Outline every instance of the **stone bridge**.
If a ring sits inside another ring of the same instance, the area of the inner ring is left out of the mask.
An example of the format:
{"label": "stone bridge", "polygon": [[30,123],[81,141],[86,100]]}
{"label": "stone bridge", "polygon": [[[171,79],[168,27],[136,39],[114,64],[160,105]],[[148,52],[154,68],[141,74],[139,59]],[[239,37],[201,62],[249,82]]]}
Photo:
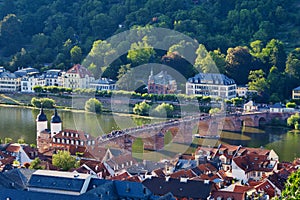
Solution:
{"label": "stone bridge", "polygon": [[126,149],[131,150],[132,145],[136,138],[142,138],[144,145],[144,149],[155,150],[163,149],[164,147],[166,133],[171,134],[172,140],[173,143],[191,144],[194,134],[204,138],[209,137],[214,138],[218,138],[222,130],[241,132],[243,127],[259,127],[271,123],[273,119],[281,122],[286,121],[289,116],[294,113],[281,113],[259,112],[253,112],[251,113],[220,115],[211,116],[204,114],[197,116],[185,117],[181,119],[173,119],[165,122],[150,124],[138,127],[115,131],[103,136],[97,137],[97,144],[103,146],[112,146],[116,145]]}

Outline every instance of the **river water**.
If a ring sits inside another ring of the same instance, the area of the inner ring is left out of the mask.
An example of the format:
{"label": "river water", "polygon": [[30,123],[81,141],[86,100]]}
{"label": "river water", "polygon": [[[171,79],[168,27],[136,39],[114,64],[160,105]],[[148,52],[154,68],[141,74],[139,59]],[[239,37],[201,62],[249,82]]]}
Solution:
{"label": "river water", "polygon": [[[296,157],[300,157],[300,133],[295,133],[286,128],[276,127],[267,127],[263,129],[253,128],[247,128],[249,127],[243,129],[243,133],[226,132],[222,131],[220,142],[224,143],[254,147],[261,147],[275,150],[279,156],[281,161],[291,161]],[[162,121],[162,119],[144,118],[125,115],[97,114],[99,115],[83,112],[60,111],[58,112],[63,122],[63,129],[73,129],[82,130],[96,137],[105,133],[107,133],[115,129],[122,129]],[[36,143],[36,124],[35,119],[40,110],[15,107],[0,107],[0,138],[3,139],[9,137],[16,141],[20,138],[24,139],[27,144]],[[45,110],[49,122],[54,110]]]}

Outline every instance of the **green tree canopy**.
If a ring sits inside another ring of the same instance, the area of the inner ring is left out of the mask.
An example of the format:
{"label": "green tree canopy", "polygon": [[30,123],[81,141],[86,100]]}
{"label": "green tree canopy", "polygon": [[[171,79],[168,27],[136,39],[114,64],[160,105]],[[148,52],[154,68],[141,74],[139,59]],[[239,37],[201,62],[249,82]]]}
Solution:
{"label": "green tree canopy", "polygon": [[40,169],[44,169],[43,165],[42,167],[41,164],[41,160],[39,158],[35,158],[30,164],[29,169],[36,169],[36,170]]}
{"label": "green tree canopy", "polygon": [[157,106],[152,110],[151,115],[159,117],[172,117],[173,115],[174,108],[173,105],[167,103],[163,103]]}
{"label": "green tree canopy", "polygon": [[149,45],[145,39],[143,42],[139,42],[135,43],[132,44],[130,49],[128,52],[127,58],[130,60],[134,67],[135,66],[136,66],[148,63],[150,60],[150,58],[154,57],[156,53],[155,52],[152,46]]}
{"label": "green tree canopy", "polygon": [[248,47],[243,47],[239,46],[234,48],[229,48],[227,51],[226,61],[226,65],[225,69],[228,76],[234,79],[237,83],[238,84],[246,84],[248,81],[248,75],[252,68],[252,56],[249,51]]}
{"label": "green tree canopy", "polygon": [[43,107],[46,108],[54,108],[55,102],[55,100],[48,98],[39,98],[41,99],[33,97],[31,100],[31,104],[35,107],[40,108],[42,103],[43,105]]}
{"label": "green tree canopy", "polygon": [[300,171],[298,168],[298,170],[292,173],[289,177],[285,185],[285,187],[282,193],[281,197],[284,199],[300,199]]}
{"label": "green tree canopy", "polygon": [[249,88],[250,90],[254,90],[258,92],[258,96],[259,95],[265,99],[268,99],[269,93],[268,95],[268,90],[269,86],[267,81],[265,77],[265,74],[261,68],[260,70],[250,71],[249,78],[249,84],[248,82]]}
{"label": "green tree canopy", "polygon": [[94,98],[90,98],[90,99],[86,101],[85,106],[85,110],[89,112],[101,113],[102,109],[102,104],[98,99]]}
{"label": "green tree canopy", "polygon": [[300,125],[299,127],[300,122],[300,118],[299,113],[295,113],[297,114],[292,115],[288,118],[287,123],[289,126],[294,126],[294,128],[298,130],[299,128],[300,130]]}
{"label": "green tree canopy", "polygon": [[71,156],[69,151],[64,151],[58,150],[56,154],[53,154],[52,159],[52,164],[57,167],[64,171],[68,171],[69,169],[78,167],[79,163],[77,162],[75,157]]}
{"label": "green tree canopy", "polygon": [[149,111],[151,106],[144,101],[143,102],[136,104],[135,105],[133,109],[133,113],[135,114],[144,116],[149,115]]}
{"label": "green tree canopy", "polygon": [[81,63],[82,55],[82,51],[80,47],[78,46],[74,46],[70,51],[71,61],[74,63],[72,64],[76,64]]}
{"label": "green tree canopy", "polygon": [[20,50],[22,43],[23,36],[22,33],[22,23],[20,19],[14,14],[8,14],[8,15],[4,17],[2,21],[0,21],[0,44],[2,44],[4,48],[4,52],[6,55],[10,55]]}

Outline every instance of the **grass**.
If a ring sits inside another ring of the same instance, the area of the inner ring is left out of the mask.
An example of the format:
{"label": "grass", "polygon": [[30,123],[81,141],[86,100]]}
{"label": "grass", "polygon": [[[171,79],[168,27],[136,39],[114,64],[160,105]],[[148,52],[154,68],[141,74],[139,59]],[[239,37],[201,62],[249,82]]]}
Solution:
{"label": "grass", "polygon": [[0,97],[1,97],[0,100],[1,103],[15,105],[25,105],[18,100],[19,99],[15,99],[4,94],[1,94]]}

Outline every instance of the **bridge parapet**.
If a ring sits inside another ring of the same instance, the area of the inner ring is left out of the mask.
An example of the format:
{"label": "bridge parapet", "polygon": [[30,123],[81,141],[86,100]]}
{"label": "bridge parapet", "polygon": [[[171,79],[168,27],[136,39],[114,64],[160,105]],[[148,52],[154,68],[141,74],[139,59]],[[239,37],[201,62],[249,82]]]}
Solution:
{"label": "bridge parapet", "polygon": [[[133,142],[137,138],[142,138],[146,143],[158,141],[156,137],[159,133],[164,135],[167,131],[172,129],[177,131],[172,133],[173,138],[173,142],[177,142],[182,143],[191,144],[193,137],[192,133],[195,126],[198,126],[198,132],[205,135],[213,135],[220,134],[220,130],[225,130],[239,132],[242,130],[243,126],[258,127],[262,124],[269,123],[274,119],[285,120],[293,113],[281,113],[259,112],[255,112],[251,113],[247,113],[239,114],[241,113],[227,115],[205,116],[197,116],[187,117],[180,119],[173,119],[166,122],[163,122],[125,129],[123,130],[113,131],[110,133],[97,139],[99,145],[104,146],[111,144],[118,145],[122,148],[128,148],[129,141]],[[153,150],[157,150],[155,148],[162,145],[153,144]]]}

